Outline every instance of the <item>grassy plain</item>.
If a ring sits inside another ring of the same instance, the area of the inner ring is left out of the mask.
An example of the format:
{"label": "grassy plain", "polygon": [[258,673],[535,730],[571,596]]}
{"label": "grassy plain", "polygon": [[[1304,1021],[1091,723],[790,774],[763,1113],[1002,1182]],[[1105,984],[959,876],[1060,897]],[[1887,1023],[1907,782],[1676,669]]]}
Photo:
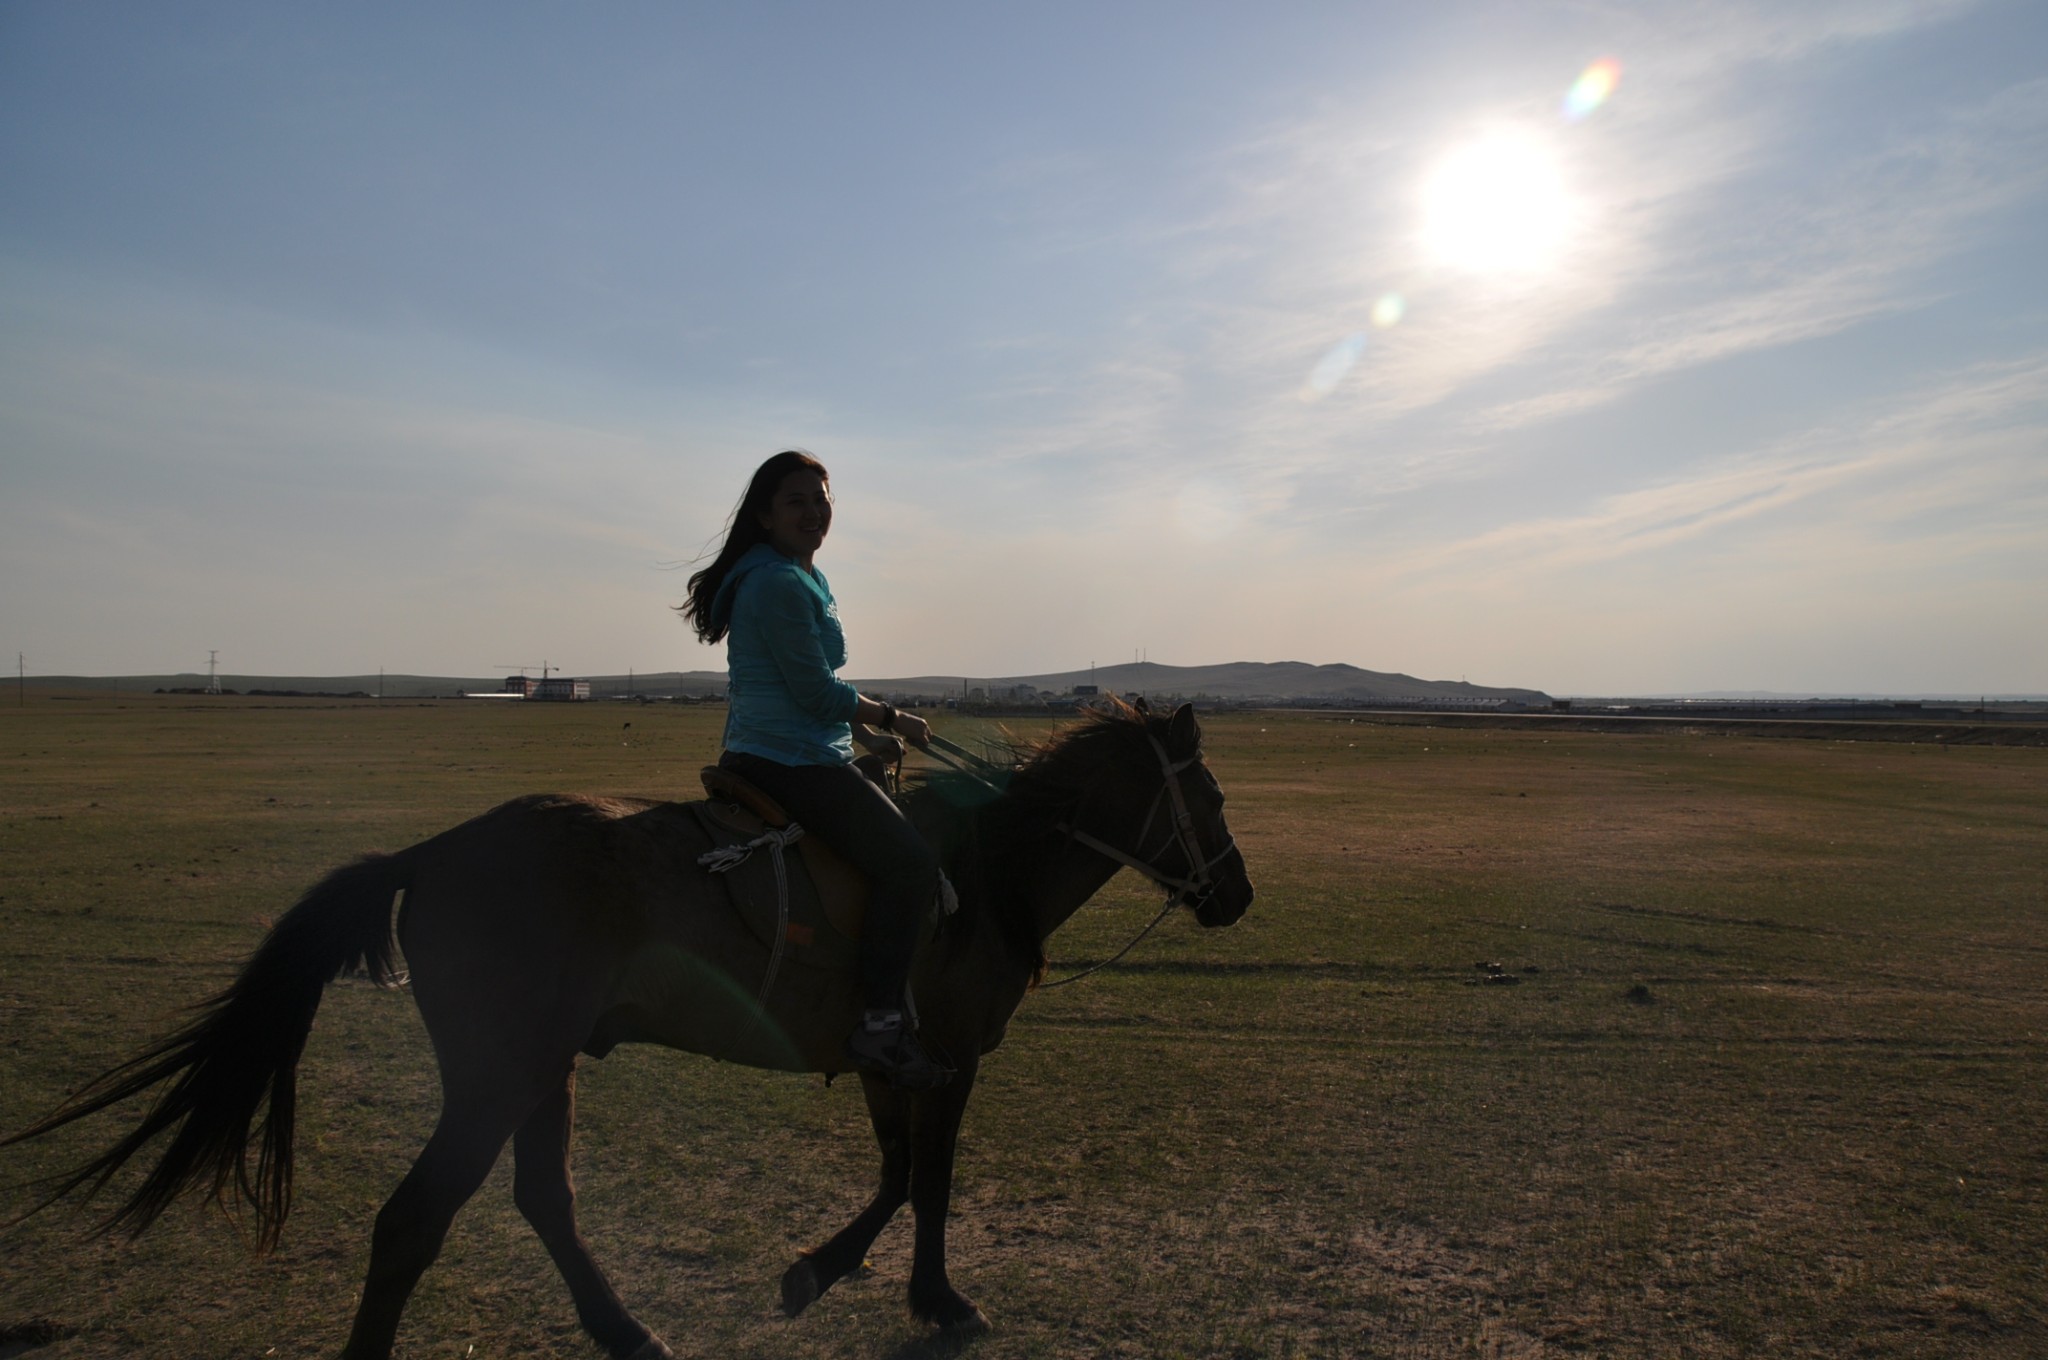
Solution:
{"label": "grassy plain", "polygon": [[[997,1322],[972,1356],[2040,1356],[2048,1343],[2048,750],[1382,727],[1307,713],[1214,717],[1207,743],[1261,897],[1238,928],[1209,934],[1176,920],[1119,968],[1028,1001],[969,1107],[952,1232],[955,1279]],[[33,697],[0,709],[0,1126],[15,1129],[225,981],[261,927],[327,869],[365,849],[401,847],[518,793],[555,788],[682,796],[716,748],[717,709]],[[795,1322],[775,1312],[779,1271],[866,1201],[875,1166],[856,1090],[631,1047],[582,1068],[578,1166],[586,1234],[640,1314],[686,1356],[908,1357],[929,1353],[902,1313],[909,1215],[877,1243],[874,1277],[848,1281]],[[330,990],[301,1071],[300,1194],[281,1250],[257,1259],[216,1215],[176,1211],[138,1243],[89,1238],[87,1218],[53,1211],[0,1237],[0,1356],[308,1356],[334,1354],[346,1332],[376,1210],[432,1127],[437,1097],[425,1036],[407,997],[344,981]],[[400,1334],[408,1357],[591,1356],[546,1256],[509,1203],[509,1157],[459,1221]],[[1152,896],[1126,874],[1054,943],[1056,965],[1104,957],[1150,915]],[[112,1116],[0,1154],[6,1186],[74,1162],[126,1127]]]}

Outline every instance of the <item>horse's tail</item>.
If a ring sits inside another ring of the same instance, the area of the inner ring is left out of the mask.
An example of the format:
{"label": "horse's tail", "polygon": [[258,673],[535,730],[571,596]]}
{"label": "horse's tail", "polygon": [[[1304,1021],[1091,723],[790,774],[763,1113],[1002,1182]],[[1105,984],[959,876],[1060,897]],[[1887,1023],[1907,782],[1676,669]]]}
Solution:
{"label": "horse's tail", "polygon": [[[397,980],[391,905],[410,877],[406,856],[371,856],[330,874],[277,921],[242,972],[226,990],[197,1006],[197,1019],[148,1050],[95,1079],[58,1109],[0,1143],[9,1144],[39,1136],[176,1078],[135,1130],[97,1158],[50,1181],[56,1187],[30,1214],[85,1186],[91,1196],[161,1132],[177,1131],[142,1185],[100,1226],[139,1235],[182,1193],[210,1182],[211,1197],[224,1204],[230,1196],[253,1207],[260,1247],[274,1246],[291,1205],[296,1068],[326,985],[343,972],[362,966],[378,984]],[[267,1100],[259,1129],[260,1148],[253,1174],[247,1160],[252,1124]]]}

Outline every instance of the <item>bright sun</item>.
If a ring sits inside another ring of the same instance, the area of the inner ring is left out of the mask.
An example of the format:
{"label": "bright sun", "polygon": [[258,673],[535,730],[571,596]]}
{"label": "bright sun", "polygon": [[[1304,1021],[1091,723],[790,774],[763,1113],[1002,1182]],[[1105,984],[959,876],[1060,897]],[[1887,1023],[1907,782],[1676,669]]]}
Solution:
{"label": "bright sun", "polygon": [[1547,269],[1557,261],[1571,226],[1572,206],[1553,154],[1538,137],[1500,131],[1456,149],[1440,162],[1425,186],[1422,240],[1429,253],[1441,264],[1480,273],[1533,273]]}

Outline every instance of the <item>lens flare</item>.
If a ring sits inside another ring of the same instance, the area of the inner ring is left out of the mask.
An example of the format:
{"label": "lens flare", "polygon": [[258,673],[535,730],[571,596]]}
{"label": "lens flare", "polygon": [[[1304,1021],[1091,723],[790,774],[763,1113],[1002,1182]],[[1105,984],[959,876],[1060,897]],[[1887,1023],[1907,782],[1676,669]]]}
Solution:
{"label": "lens flare", "polygon": [[1368,337],[1364,331],[1346,337],[1330,349],[1317,363],[1311,372],[1301,392],[1302,400],[1314,401],[1326,396],[1337,386],[1356,363],[1366,348]]}
{"label": "lens flare", "polygon": [[1610,58],[1603,58],[1593,63],[1577,78],[1564,99],[1563,115],[1570,121],[1582,120],[1604,104],[1618,84],[1621,68],[1618,62]]}
{"label": "lens flare", "polygon": [[1371,311],[1371,322],[1378,329],[1388,329],[1398,324],[1404,316],[1407,304],[1405,298],[1397,292],[1389,292],[1376,299]]}

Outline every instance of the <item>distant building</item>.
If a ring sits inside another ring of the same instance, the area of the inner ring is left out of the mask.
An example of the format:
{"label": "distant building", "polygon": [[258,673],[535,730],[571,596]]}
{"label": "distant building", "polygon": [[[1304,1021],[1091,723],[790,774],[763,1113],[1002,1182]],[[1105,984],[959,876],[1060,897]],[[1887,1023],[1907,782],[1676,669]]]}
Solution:
{"label": "distant building", "polygon": [[529,682],[532,686],[527,692],[527,698],[546,701],[581,701],[590,699],[590,685],[589,680],[551,677],[537,682]]}
{"label": "distant building", "polygon": [[506,677],[503,687],[503,693],[518,695],[522,697],[531,697],[537,682],[523,674]]}

